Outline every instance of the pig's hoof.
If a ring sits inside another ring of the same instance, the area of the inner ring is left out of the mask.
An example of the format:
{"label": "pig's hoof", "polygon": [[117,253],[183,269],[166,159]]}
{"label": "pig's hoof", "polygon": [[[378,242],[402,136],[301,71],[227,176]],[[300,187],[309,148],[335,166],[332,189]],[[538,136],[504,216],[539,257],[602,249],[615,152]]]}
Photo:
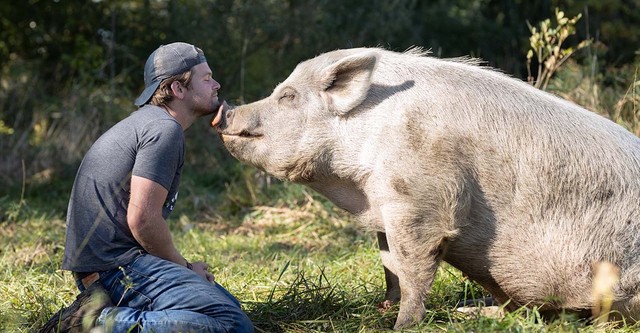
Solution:
{"label": "pig's hoof", "polygon": [[424,306],[411,308],[410,311],[403,311],[403,307],[402,304],[397,318],[394,326],[394,330],[399,330],[411,327],[417,324],[423,320],[426,315],[426,311]]}
{"label": "pig's hoof", "polygon": [[386,312],[391,308],[394,303],[393,301],[389,300],[385,300],[377,304],[378,311],[381,313],[385,313]]}
{"label": "pig's hoof", "polygon": [[401,320],[403,321],[397,320],[394,326],[393,330],[398,331],[398,330],[402,330],[410,327],[416,325],[416,321],[412,320]]}

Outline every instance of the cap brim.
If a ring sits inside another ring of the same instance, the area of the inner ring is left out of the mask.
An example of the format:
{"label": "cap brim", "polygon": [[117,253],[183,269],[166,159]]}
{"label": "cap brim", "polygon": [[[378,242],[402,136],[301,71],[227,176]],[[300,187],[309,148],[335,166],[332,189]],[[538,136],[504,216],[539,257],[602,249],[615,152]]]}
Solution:
{"label": "cap brim", "polygon": [[151,98],[159,86],[160,82],[161,81],[153,82],[150,86],[146,87],[139,97],[135,100],[134,104],[139,107],[147,103]]}

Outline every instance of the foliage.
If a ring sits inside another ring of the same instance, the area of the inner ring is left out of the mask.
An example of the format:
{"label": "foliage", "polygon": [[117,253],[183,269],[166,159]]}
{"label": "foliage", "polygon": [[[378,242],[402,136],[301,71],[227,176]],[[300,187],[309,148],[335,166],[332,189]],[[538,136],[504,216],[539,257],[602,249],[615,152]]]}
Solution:
{"label": "foliage", "polygon": [[612,119],[617,122],[622,124],[638,136],[640,136],[640,75],[639,70],[640,66],[636,66],[631,83],[628,88],[624,93],[624,96],[616,102],[614,112]]}
{"label": "foliage", "polygon": [[13,129],[7,126],[4,122],[5,121],[0,120],[0,135],[10,135],[14,133]]}
{"label": "foliage", "polygon": [[[592,40],[586,40],[582,41],[574,48],[563,48],[563,44],[568,37],[575,34],[575,26],[577,21],[581,18],[580,14],[570,19],[565,16],[564,12],[556,8],[555,14],[557,25],[556,27],[551,26],[551,19],[546,19],[539,24],[539,32],[536,27],[529,25],[531,36],[529,39],[531,48],[526,55],[528,68],[528,81],[536,87],[546,90],[550,80],[553,75],[562,65],[567,60],[577,51],[589,45]],[[532,62],[534,54],[538,63],[537,75],[535,81],[531,73]]]}
{"label": "foliage", "polygon": [[[564,12],[556,8],[555,15],[557,25],[552,27],[550,19],[545,19],[535,27],[528,23],[531,34],[529,38],[530,48],[527,54],[528,74],[529,83],[540,89],[549,90],[588,109],[606,116],[629,130],[640,137],[640,82],[637,75],[640,62],[640,56],[634,62],[618,68],[606,64],[597,58],[603,55],[601,43],[593,44],[591,39],[580,41],[575,48],[563,46],[564,42],[576,33],[576,24],[581,17],[580,14],[570,19],[565,16]],[[576,61],[570,58],[580,49],[588,51],[584,66],[580,66]],[[531,70],[533,60],[537,61],[537,77],[532,76]],[[607,67],[602,71],[600,67]]]}

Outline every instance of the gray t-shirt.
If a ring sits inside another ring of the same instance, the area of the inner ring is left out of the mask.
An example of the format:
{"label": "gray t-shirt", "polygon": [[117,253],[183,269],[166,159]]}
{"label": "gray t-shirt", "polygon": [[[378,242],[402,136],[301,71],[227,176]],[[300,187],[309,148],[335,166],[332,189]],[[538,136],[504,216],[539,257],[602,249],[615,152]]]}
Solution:
{"label": "gray t-shirt", "polygon": [[106,132],[94,143],[85,156],[79,168],[73,187],[67,213],[67,226],[65,250],[62,269],[78,272],[90,272],[110,270],[130,262],[143,248],[134,238],[127,224],[127,211],[130,195],[131,175],[143,177],[158,183],[169,191],[162,213],[165,220],[173,209],[177,198],[181,172],[184,163],[185,143],[184,134],[180,124],[163,108],[148,105],[134,111],[131,115],[119,122]]}

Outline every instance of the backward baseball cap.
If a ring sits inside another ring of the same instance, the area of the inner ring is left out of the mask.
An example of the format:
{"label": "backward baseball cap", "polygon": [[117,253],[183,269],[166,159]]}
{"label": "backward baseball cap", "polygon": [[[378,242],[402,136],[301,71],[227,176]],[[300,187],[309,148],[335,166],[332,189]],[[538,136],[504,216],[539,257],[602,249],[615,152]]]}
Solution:
{"label": "backward baseball cap", "polygon": [[175,75],[183,73],[189,70],[194,66],[206,61],[203,51],[191,44],[180,42],[176,42],[166,45],[162,45],[153,52],[148,58],[145,64],[144,71],[144,75],[145,89],[135,101],[135,105],[141,106],[149,102],[155,92],[163,80]]}

